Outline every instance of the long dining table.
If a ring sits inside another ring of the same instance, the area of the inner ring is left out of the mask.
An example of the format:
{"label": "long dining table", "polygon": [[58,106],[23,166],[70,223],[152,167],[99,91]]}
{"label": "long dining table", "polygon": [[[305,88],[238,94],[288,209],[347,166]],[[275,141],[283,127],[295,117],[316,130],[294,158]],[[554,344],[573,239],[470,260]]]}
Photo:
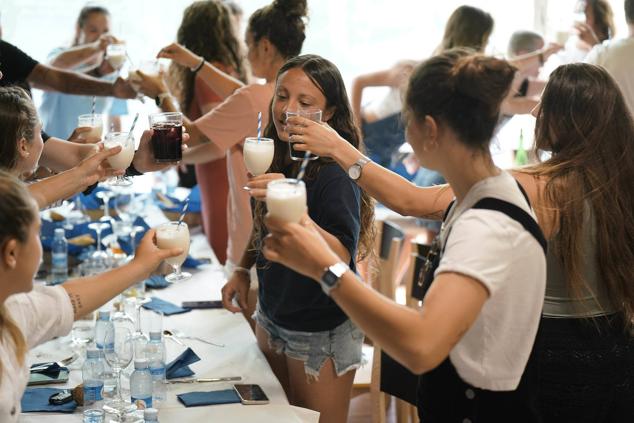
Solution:
{"label": "long dining table", "polygon": [[[270,401],[267,405],[253,405],[231,404],[186,408],[178,401],[176,395],[187,392],[231,389],[234,382],[223,382],[176,384],[167,384],[167,400],[159,407],[159,419],[162,423],[209,422],[236,422],[317,423],[318,413],[290,405],[280,384],[257,345],[253,331],[242,313],[235,314],[223,309],[204,309],[163,317],[163,327],[174,332],[178,331],[189,337],[198,337],[223,346],[219,347],[192,339],[179,338],[187,347],[182,346],[170,339],[165,339],[168,363],[189,347],[202,359],[190,366],[197,378],[209,378],[238,376],[242,377],[241,383],[260,385]],[[223,269],[218,263],[204,236],[200,233],[192,236],[191,254],[198,257],[207,255],[211,262],[194,270],[188,269],[193,275],[191,279],[173,284],[165,289],[151,291],[147,294],[179,305],[184,301],[218,300],[222,297],[220,291],[226,279]],[[30,351],[29,356],[30,363],[60,360],[68,356],[71,349],[69,336],[50,341]],[[19,419],[23,422],[52,422],[66,423],[82,421],[81,407],[72,414],[48,413],[23,413]],[[55,387],[73,388],[82,382],[81,369],[70,365],[69,381],[64,385],[49,385]],[[151,311],[142,309],[141,316],[142,326]],[[149,224],[154,226],[164,220],[160,215]]]}

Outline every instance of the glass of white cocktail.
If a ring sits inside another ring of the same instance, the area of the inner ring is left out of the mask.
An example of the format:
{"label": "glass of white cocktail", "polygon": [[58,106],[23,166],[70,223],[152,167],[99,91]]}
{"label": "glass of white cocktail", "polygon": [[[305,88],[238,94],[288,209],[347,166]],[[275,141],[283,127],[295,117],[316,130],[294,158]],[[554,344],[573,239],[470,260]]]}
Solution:
{"label": "glass of white cocktail", "polygon": [[266,201],[268,212],[271,216],[285,221],[298,223],[307,210],[306,199],[306,189],[303,181],[295,179],[282,179],[269,182],[267,186]]}
{"label": "glass of white cocktail", "polygon": [[165,259],[166,262],[173,267],[174,272],[166,276],[166,280],[170,282],[182,281],[191,278],[191,274],[186,272],[181,272],[181,267],[187,256],[189,251],[190,241],[189,229],[186,223],[182,222],[171,221],[163,224],[158,227],[156,233],[157,245],[159,249],[181,248],[184,252],[178,256]]}
{"label": "glass of white cocktail", "polygon": [[[133,136],[128,132],[111,132],[106,135],[104,142],[105,148],[109,149],[121,146],[122,148],[120,152],[114,156],[108,157],[108,161],[111,167],[116,170],[124,170],[128,168],[133,161],[135,150],[135,144]],[[123,176],[119,176],[109,182],[110,185],[121,186],[128,186],[132,184],[132,182]]]}

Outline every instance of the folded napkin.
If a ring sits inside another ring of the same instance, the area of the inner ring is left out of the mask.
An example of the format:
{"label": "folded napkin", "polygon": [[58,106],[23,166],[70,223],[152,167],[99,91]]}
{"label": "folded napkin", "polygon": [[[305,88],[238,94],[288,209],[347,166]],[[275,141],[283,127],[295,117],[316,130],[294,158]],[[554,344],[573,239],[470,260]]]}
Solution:
{"label": "folded napkin", "polygon": [[149,278],[145,280],[145,284],[146,288],[153,289],[162,289],[167,287],[171,284],[165,279],[165,277],[161,275],[154,275]]}
{"label": "folded napkin", "polygon": [[[103,200],[95,195],[99,192],[104,191],[110,191],[102,186],[98,186],[97,188],[91,191],[88,195],[80,194],[80,199],[84,207],[89,210],[98,210],[103,204]],[[114,208],[115,199],[111,198],[109,201],[109,206]]]}
{"label": "folded napkin", "polygon": [[160,299],[156,297],[151,297],[151,301],[144,304],[143,305],[144,308],[149,310],[162,312],[166,316],[168,315],[179,314],[191,311],[191,309],[181,307],[167,301]]}
{"label": "folded napkin", "polygon": [[50,377],[54,379],[58,377],[60,372],[63,370],[68,370],[68,368],[60,366],[54,362],[49,363],[37,363],[32,365],[30,372],[35,373],[42,374]]}
{"label": "folded napkin", "polygon": [[[188,213],[201,213],[201,207],[200,190],[198,184],[191,189],[191,190],[188,196],[189,200]],[[182,200],[170,195],[165,195],[173,204],[172,208],[167,205],[155,197],[154,200],[159,207],[163,210],[169,212],[176,212],[180,213],[182,210],[186,199]]]}
{"label": "folded napkin", "polygon": [[194,407],[199,406],[223,404],[236,403],[240,403],[240,399],[233,389],[226,389],[228,390],[223,390],[203,392],[191,392],[177,395],[178,400],[186,407]]}
{"label": "folded napkin", "polygon": [[[62,228],[63,222],[54,222],[46,219],[42,219],[42,224],[40,233],[42,246],[45,251],[50,251],[54,237],[54,232],[56,228]],[[97,238],[96,233],[88,228],[89,223],[83,223],[78,225],[74,225],[73,229],[65,231],[66,238],[69,239],[82,235],[90,234],[95,241]],[[68,246],[68,251],[70,255],[76,256],[87,250],[91,250],[95,248],[95,243],[87,246],[80,246],[69,243]],[[102,230],[102,239],[113,232],[110,224],[108,227]]]}
{"label": "folded napkin", "polygon": [[194,258],[188,255],[182,266],[188,268],[196,268],[203,264],[205,264],[205,261],[199,260]]}
{"label": "folded napkin", "polygon": [[53,412],[72,413],[77,408],[77,404],[74,400],[62,405],[53,405],[49,403],[49,398],[55,394],[64,391],[64,389],[50,388],[27,388],[25,391],[21,400],[21,404],[22,412]]}
{"label": "folded napkin", "polygon": [[194,375],[194,373],[189,367],[189,365],[194,363],[200,361],[200,359],[197,355],[191,348],[187,348],[187,349],[171,362],[166,365],[166,379],[182,378]]}

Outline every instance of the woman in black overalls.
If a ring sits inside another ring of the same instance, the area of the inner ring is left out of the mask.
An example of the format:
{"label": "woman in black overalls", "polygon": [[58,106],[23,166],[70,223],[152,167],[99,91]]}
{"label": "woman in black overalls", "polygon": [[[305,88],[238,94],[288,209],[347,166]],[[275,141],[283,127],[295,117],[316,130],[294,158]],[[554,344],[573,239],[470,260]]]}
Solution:
{"label": "woman in black overalls", "polygon": [[[451,50],[428,60],[416,68],[409,82],[405,102],[408,140],[422,165],[440,172],[448,181],[456,197],[456,203],[447,210],[445,222],[420,282],[427,290],[421,312],[397,305],[371,290],[343,266],[309,223],[288,224],[270,219],[266,222],[271,234],[266,241],[265,256],[316,280],[358,326],[387,353],[414,373],[420,375],[417,406],[423,423],[512,422],[540,422],[536,407],[535,363],[531,353],[541,314],[545,284],[545,243],[525,196],[511,176],[494,166],[489,151],[489,143],[498,119],[501,101],[507,96],[515,71],[507,62],[461,50]],[[387,205],[400,204],[394,210],[405,215],[417,215],[417,198],[426,188],[417,188],[390,172],[366,160],[357,150],[347,148],[330,128],[298,118],[288,121],[294,128],[296,148],[334,158],[360,186]],[[439,208],[424,216],[440,218],[451,194],[441,192],[438,197]]]}

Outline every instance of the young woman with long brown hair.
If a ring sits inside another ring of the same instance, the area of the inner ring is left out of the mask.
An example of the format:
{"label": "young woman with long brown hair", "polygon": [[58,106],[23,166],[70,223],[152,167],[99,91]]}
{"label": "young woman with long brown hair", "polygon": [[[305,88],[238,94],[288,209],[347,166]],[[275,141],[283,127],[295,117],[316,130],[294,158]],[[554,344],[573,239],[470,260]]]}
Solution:
{"label": "young woman with long brown hair", "polygon": [[[249,268],[256,263],[259,283],[256,335],[259,345],[285,390],[292,404],[320,411],[320,422],[346,422],[351,389],[356,369],[360,366],[363,334],[336,304],[308,279],[281,265],[267,261],[262,254],[262,241],[267,232],[262,222],[266,211],[264,202],[257,201],[254,214],[253,248],[247,251],[240,262],[241,268]],[[360,149],[360,137],[354,122],[342,77],[336,67],[330,62],[316,55],[303,55],[289,60],[279,70],[276,80],[275,93],[270,108],[271,117],[263,136],[273,139],[275,148],[273,162],[268,173],[252,179],[249,186],[262,186],[275,179],[298,177],[300,162],[291,160],[289,138],[285,122],[285,113],[304,109],[320,109],[323,113],[322,119],[338,131],[350,146]],[[355,269],[356,261],[368,255],[373,247],[373,205],[371,200],[331,159],[319,158],[308,165],[304,178],[308,211],[317,228],[343,262]],[[244,307],[250,282],[241,275],[234,275],[223,288],[223,302],[228,309],[237,310],[231,303],[234,296],[238,296],[238,302]],[[255,194],[261,200],[265,197],[258,190]]]}
{"label": "young woman with long brown hair", "polygon": [[[559,67],[551,75],[537,110],[536,150],[550,152],[551,156],[538,165],[512,172],[528,194],[546,238],[549,242],[547,291],[544,309],[543,338],[536,348],[542,372],[540,409],[546,421],[629,421],[634,415],[632,399],[634,371],[632,338],[628,331],[634,318],[634,288],[631,283],[634,278],[634,191],[630,188],[634,177],[634,127],[621,94],[612,78],[601,68],[585,64],[572,64]],[[440,219],[454,194],[446,187],[418,188],[379,166],[367,164],[359,181],[360,185],[380,201],[401,214]],[[362,156],[325,127],[303,122],[305,134],[297,138],[307,145],[296,147],[332,157],[345,169]]]}

